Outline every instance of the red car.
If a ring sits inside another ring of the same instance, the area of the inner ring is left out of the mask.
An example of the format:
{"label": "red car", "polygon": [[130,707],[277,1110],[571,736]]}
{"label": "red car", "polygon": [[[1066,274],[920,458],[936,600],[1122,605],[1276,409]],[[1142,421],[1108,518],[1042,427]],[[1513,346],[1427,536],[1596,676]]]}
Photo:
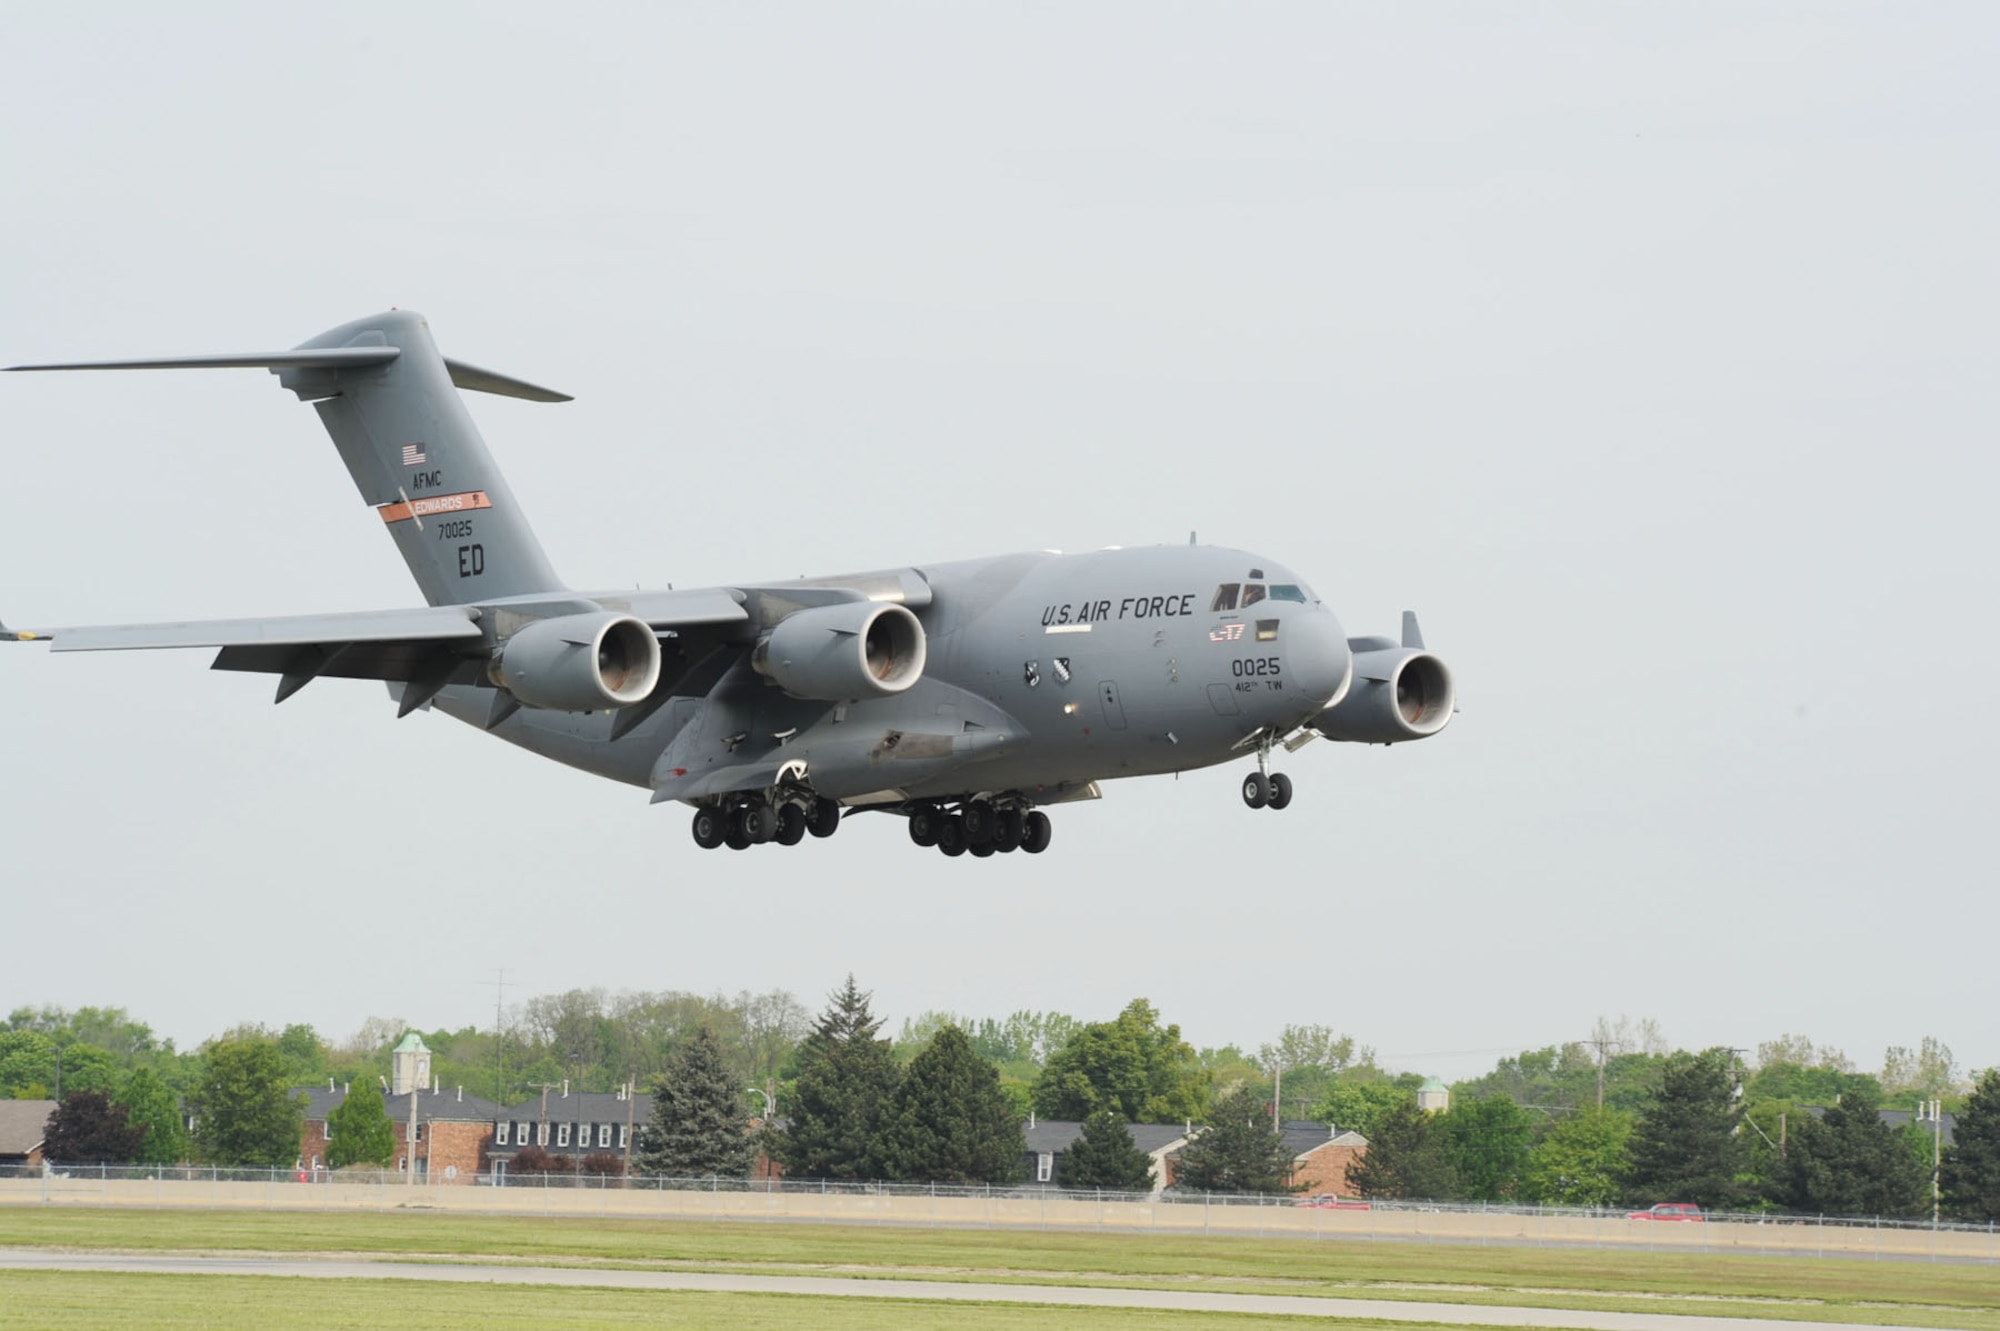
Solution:
{"label": "red car", "polygon": [[1682,1221],[1702,1222],[1706,1219],[1698,1205],[1686,1203],[1658,1203],[1647,1210],[1628,1213],[1628,1219],[1641,1220]]}
{"label": "red car", "polygon": [[1295,1207],[1304,1208],[1366,1211],[1371,1209],[1370,1202],[1359,1200],[1345,1200],[1329,1193],[1299,1200],[1294,1203]]}

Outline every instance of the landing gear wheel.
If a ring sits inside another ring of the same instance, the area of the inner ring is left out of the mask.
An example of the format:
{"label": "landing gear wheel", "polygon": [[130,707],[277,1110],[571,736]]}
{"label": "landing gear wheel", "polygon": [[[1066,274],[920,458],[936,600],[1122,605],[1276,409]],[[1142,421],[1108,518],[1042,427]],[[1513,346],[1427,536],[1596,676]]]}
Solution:
{"label": "landing gear wheel", "polygon": [[964,854],[968,847],[968,842],[963,822],[957,816],[949,816],[942,821],[937,832],[936,845],[947,857],[956,857]]}
{"label": "landing gear wheel", "polygon": [[997,851],[1007,853],[1019,849],[1023,841],[1025,826],[1021,813],[1014,809],[1005,809],[998,814],[992,843]]}
{"label": "landing gear wheel", "polygon": [[974,801],[967,804],[962,811],[965,831],[970,844],[976,845],[991,840],[996,822],[996,812],[993,806],[985,801]]}
{"label": "landing gear wheel", "polygon": [[1272,789],[1270,781],[1260,772],[1253,772],[1246,776],[1242,785],[1242,799],[1249,808],[1256,809],[1265,807],[1270,800]]}
{"label": "landing gear wheel", "polygon": [[807,817],[805,811],[797,805],[788,803],[777,809],[774,838],[780,845],[791,846],[799,844],[805,837],[807,830]]}
{"label": "landing gear wheel", "polygon": [[978,858],[987,858],[998,852],[994,842],[988,841],[974,844],[969,848],[972,855]]}
{"label": "landing gear wheel", "polygon": [[744,810],[739,809],[732,812],[728,817],[724,842],[731,850],[747,850],[753,842],[746,830],[744,820]]}
{"label": "landing gear wheel", "polygon": [[1052,825],[1047,815],[1038,809],[1028,813],[1023,820],[1022,850],[1032,854],[1039,854],[1048,848],[1052,837]]}
{"label": "landing gear wheel", "polygon": [[1289,777],[1282,773],[1274,773],[1269,778],[1270,792],[1268,798],[1268,807],[1274,810],[1282,810],[1288,806],[1293,797],[1293,786]]}
{"label": "landing gear wheel", "polygon": [[768,806],[761,804],[751,804],[744,807],[741,814],[743,832],[749,843],[758,844],[771,840],[776,828],[775,812]]}
{"label": "landing gear wheel", "polygon": [[729,820],[720,810],[710,807],[702,807],[695,811],[692,822],[692,834],[696,844],[706,851],[722,846],[728,834]]}
{"label": "landing gear wheel", "polygon": [[806,822],[807,828],[815,838],[831,837],[839,828],[842,817],[841,807],[837,801],[826,797],[819,797],[814,802]]}
{"label": "landing gear wheel", "polygon": [[938,844],[940,831],[944,820],[942,814],[935,808],[921,806],[909,812],[908,821],[908,832],[913,843],[921,847],[930,847]]}

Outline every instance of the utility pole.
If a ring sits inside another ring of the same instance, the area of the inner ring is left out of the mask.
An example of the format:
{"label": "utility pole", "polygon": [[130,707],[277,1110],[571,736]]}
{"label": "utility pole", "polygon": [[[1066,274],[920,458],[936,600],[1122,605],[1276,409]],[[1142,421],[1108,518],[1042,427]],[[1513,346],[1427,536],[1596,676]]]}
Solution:
{"label": "utility pole", "polygon": [[[1621,1042],[1613,1039],[1595,1037],[1581,1042],[1594,1047],[1597,1051],[1596,1104],[1598,1110],[1602,1111],[1604,1103],[1604,1084],[1606,1060],[1608,1052],[1616,1048]],[[1600,1028],[1606,1024],[1600,1021]]]}
{"label": "utility pole", "polygon": [[1941,1100],[1933,1099],[1928,1102],[1928,1111],[1932,1120],[1934,1133],[1933,1188],[1933,1227],[1934,1231],[1938,1228],[1941,1209],[1940,1178],[1941,1164],[1941,1143],[1942,1127]]}
{"label": "utility pole", "polygon": [[628,1077],[626,1088],[626,1100],[628,1107],[628,1116],[624,1144],[624,1176],[628,1181],[631,1174],[631,1157],[633,1145],[634,1129],[635,1077]]}
{"label": "utility pole", "polygon": [[507,971],[503,968],[496,968],[496,980],[489,982],[496,987],[496,1012],[494,1032],[495,1076],[494,1099],[497,1106],[505,1100],[504,1081],[504,1059],[503,1018],[505,978]]}
{"label": "utility pole", "polygon": [[538,1131],[536,1145],[545,1147],[548,1136],[548,1123],[547,1102],[549,1091],[561,1083],[536,1083],[541,1092],[540,1125]]}

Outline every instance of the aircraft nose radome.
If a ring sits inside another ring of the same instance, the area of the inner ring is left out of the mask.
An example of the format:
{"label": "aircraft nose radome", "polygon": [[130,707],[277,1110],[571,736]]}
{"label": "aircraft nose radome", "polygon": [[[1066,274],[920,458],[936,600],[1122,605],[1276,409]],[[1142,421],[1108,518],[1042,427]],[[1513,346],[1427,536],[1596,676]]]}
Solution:
{"label": "aircraft nose radome", "polygon": [[1293,638],[1288,655],[1296,687],[1321,706],[1331,702],[1340,692],[1351,670],[1351,654],[1340,625],[1332,613],[1321,610],[1295,618],[1285,626],[1285,632]]}

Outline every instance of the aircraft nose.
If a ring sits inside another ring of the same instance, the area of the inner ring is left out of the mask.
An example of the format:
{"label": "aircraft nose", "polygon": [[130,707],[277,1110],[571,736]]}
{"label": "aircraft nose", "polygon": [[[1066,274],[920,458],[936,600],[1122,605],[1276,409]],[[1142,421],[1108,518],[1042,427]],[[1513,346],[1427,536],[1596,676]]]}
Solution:
{"label": "aircraft nose", "polygon": [[1328,705],[1344,691],[1351,677],[1352,656],[1341,626],[1334,614],[1322,608],[1296,617],[1284,629],[1291,640],[1287,653],[1295,687],[1320,706]]}

